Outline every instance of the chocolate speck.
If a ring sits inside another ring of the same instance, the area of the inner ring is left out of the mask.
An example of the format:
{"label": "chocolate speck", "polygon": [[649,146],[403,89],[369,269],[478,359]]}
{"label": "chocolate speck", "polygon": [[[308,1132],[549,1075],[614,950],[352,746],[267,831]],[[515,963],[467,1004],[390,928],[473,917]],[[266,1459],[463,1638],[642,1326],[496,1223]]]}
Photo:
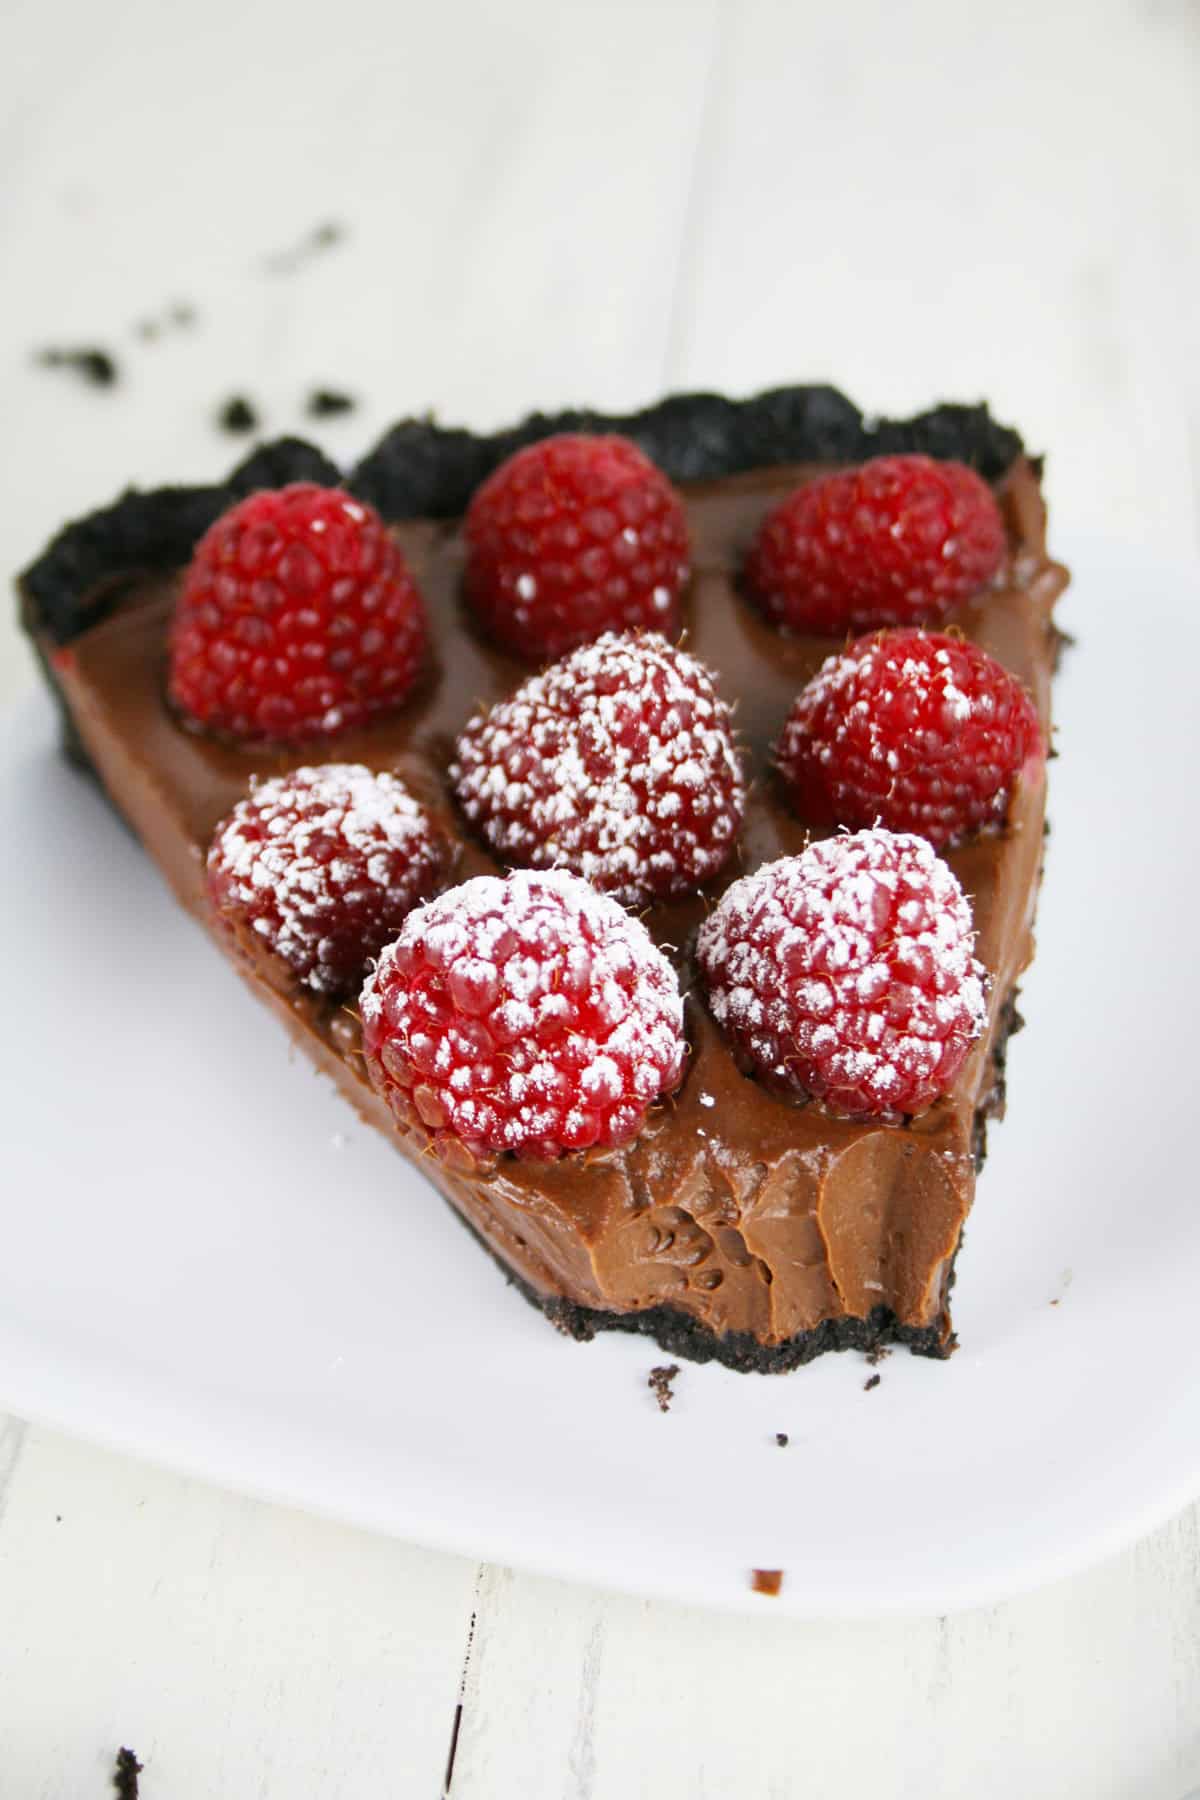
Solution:
{"label": "chocolate speck", "polygon": [[778,1447],[787,1447],[789,1440],[788,1434],[784,1432],[777,1432],[775,1435],[775,1442]]}
{"label": "chocolate speck", "polygon": [[317,388],[310,392],[305,403],[305,411],[310,416],[319,418],[338,415],[354,410],[357,403],[353,396],[340,390]]}
{"label": "chocolate speck", "polygon": [[891,1348],[876,1343],[867,1353],[866,1360],[872,1366],[876,1366],[892,1354]]}
{"label": "chocolate speck", "polygon": [[45,348],[37,353],[36,360],[41,367],[69,369],[90,385],[104,387],[115,385],[118,378],[118,367],[113,357],[105,350],[92,346],[70,348],[58,347]]}
{"label": "chocolate speck", "polygon": [[646,1382],[653,1392],[660,1411],[666,1414],[670,1409],[673,1397],[672,1387],[679,1370],[676,1364],[657,1366],[651,1370]]}
{"label": "chocolate speck", "polygon": [[754,1592],[773,1597],[778,1596],[783,1583],[784,1571],[777,1569],[753,1569],[752,1574],[752,1588]]}
{"label": "chocolate speck", "polygon": [[121,1747],[117,1754],[112,1784],[120,1800],[138,1800],[139,1790],[139,1776],[144,1768],[130,1748]]}
{"label": "chocolate speck", "polygon": [[250,402],[243,395],[236,395],[229,398],[221,407],[217,416],[217,423],[222,430],[232,434],[242,434],[255,430],[259,424],[258,416]]}
{"label": "chocolate speck", "polygon": [[880,1385],[881,1381],[881,1377],[877,1372],[868,1378],[864,1384],[864,1391],[868,1392]]}

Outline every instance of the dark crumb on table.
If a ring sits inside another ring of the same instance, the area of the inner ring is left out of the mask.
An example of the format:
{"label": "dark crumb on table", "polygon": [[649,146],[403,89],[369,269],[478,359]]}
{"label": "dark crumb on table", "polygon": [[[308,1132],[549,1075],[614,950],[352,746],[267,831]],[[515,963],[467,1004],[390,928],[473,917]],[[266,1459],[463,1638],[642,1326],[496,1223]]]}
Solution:
{"label": "dark crumb on table", "polygon": [[778,1447],[787,1447],[789,1440],[788,1434],[784,1432],[776,1432],[774,1441]]}
{"label": "dark crumb on table", "polygon": [[251,404],[244,396],[236,395],[229,398],[221,407],[217,416],[217,422],[221,430],[234,434],[241,434],[255,430],[259,423],[258,415]]}
{"label": "dark crumb on table", "polygon": [[125,1747],[121,1747],[117,1754],[112,1783],[116,1793],[123,1800],[138,1800],[139,1790],[138,1778],[143,1768],[133,1751]]}
{"label": "dark crumb on table", "polygon": [[263,259],[263,266],[269,273],[290,273],[310,259],[341,242],[346,235],[345,226],[335,221],[328,221],[317,226],[298,244],[287,250],[272,253]]}
{"label": "dark crumb on table", "polygon": [[312,417],[330,417],[354,410],[357,403],[353,396],[340,390],[318,388],[311,391],[305,403],[305,412]]}
{"label": "dark crumb on table", "polygon": [[1061,1297],[1056,1297],[1049,1300],[1049,1305],[1056,1307],[1060,1304]]}
{"label": "dark crumb on table", "polygon": [[868,1378],[864,1384],[864,1391],[868,1392],[880,1385],[881,1381],[881,1377],[877,1372]]}
{"label": "dark crumb on table", "polygon": [[866,1360],[872,1367],[876,1366],[892,1354],[892,1350],[885,1345],[877,1344],[866,1353]]}
{"label": "dark crumb on table", "polygon": [[660,1411],[666,1414],[670,1409],[673,1397],[672,1389],[674,1381],[679,1371],[677,1364],[655,1366],[651,1371],[647,1379],[647,1384],[653,1392]]}
{"label": "dark crumb on table", "polygon": [[74,348],[48,347],[36,353],[36,361],[42,367],[70,369],[90,385],[101,387],[113,386],[118,378],[118,367],[113,357],[105,350],[92,346]]}
{"label": "dark crumb on table", "polygon": [[752,1588],[754,1592],[773,1597],[780,1593],[784,1577],[784,1570],[754,1569],[752,1573]]}

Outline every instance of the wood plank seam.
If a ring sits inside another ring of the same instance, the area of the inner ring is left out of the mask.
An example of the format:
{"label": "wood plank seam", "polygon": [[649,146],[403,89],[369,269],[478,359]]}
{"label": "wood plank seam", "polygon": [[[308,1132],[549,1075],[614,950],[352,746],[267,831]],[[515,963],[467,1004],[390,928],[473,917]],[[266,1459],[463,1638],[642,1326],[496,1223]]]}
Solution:
{"label": "wood plank seam", "polygon": [[727,36],[728,0],[713,0],[710,22],[710,43],[684,200],[675,269],[668,305],[667,327],[663,353],[662,392],[670,392],[675,384],[682,359],[680,352],[688,299],[691,294],[705,175],[708,163],[706,148],[713,134],[716,98],[720,85],[721,51]]}
{"label": "wood plank seam", "polygon": [[441,1793],[441,1800],[449,1800],[463,1715],[466,1690],[479,1613],[482,1602],[482,1589],[490,1567],[482,1561],[476,1567],[472,1598],[472,1606],[467,1629],[455,1706],[453,1711],[446,1764]]}

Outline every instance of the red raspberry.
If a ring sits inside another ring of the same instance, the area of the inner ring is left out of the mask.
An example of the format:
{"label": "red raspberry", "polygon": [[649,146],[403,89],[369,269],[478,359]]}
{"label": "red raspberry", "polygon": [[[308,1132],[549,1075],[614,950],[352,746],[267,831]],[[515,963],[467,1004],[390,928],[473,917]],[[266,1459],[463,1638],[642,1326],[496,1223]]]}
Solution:
{"label": "red raspberry", "polygon": [[256,784],[217,829],[207,859],[208,893],[217,917],[251,952],[264,946],[279,956],[301,983],[317,993],[342,996],[357,989],[373,956],[395,935],[411,908],[437,891],[453,861],[450,843],[396,777],[355,764],[331,764],[316,768],[306,767]]}
{"label": "red raspberry", "polygon": [[535,867],[566,866],[628,905],[679,896],[711,877],[729,857],[741,826],[745,792],[728,711],[704,666],[657,635],[607,634],[524,683],[513,696],[475,719],[460,737],[450,775],[463,813],[502,860]]}
{"label": "red raspberry", "polygon": [[612,629],[648,627],[674,635],[680,626],[680,595],[689,573],[689,539],[682,502],[667,479],[633,442],[621,437],[561,434],[526,447],[504,462],[476,492],[466,516],[466,595],[483,626],[496,641],[521,656],[539,660],[555,657]]}
{"label": "red raspberry", "polygon": [[883,825],[892,830],[918,833],[940,848],[985,825],[1003,822],[1016,777],[1039,765],[1043,755],[1041,731],[1033,703],[1015,677],[985,651],[963,639],[915,630],[898,630],[859,640],[825,662],[794,703],[776,751],[776,763],[798,814],[811,824]]}
{"label": "red raspberry", "polygon": [[241,740],[289,741],[325,737],[357,725],[404,699],[417,673],[426,641],[425,613],[419,594],[396,543],[374,510],[343,491],[299,482],[280,490],[256,492],[219,518],[197,546],[177,603],[170,639],[169,697],[187,720],[209,731]]}
{"label": "red raspberry", "polygon": [[974,958],[971,911],[956,878],[923,838],[873,830],[814,843],[801,855],[770,864],[731,886],[698,933],[697,954],[713,1015],[726,1030],[738,1055],[772,1087],[805,1091],[844,1115],[893,1117],[921,1112],[949,1088],[985,1021],[984,972]]}
{"label": "red raspberry", "polygon": [[555,871],[470,879],[412,913],[362,989],[363,1044],[370,1076],[403,1125],[424,1127],[444,1157],[460,1144],[474,1160],[507,1151],[529,1158],[550,1159],[581,1148],[624,1144],[638,1133],[653,1102],[677,1086],[685,1061],[681,999],[676,973],[640,923],[574,875]]}
{"label": "red raspberry", "polygon": [[744,573],[748,590],[771,620],[793,631],[830,635],[882,626],[936,623],[991,580],[1003,561],[1007,539],[995,499],[984,481],[964,464],[912,454],[879,457],[854,468],[826,475],[798,489],[766,517],[750,550]]}

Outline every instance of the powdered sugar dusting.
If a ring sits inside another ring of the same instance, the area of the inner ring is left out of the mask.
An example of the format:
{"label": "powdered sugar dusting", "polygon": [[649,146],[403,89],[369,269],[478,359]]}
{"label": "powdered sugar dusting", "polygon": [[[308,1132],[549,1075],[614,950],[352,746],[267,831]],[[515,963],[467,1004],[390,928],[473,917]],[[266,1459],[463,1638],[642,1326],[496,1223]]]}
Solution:
{"label": "powdered sugar dusting", "polygon": [[799,696],[786,723],[777,750],[777,763],[801,815],[816,822],[882,823],[894,829],[918,832],[940,848],[978,828],[1003,823],[1017,774],[1041,753],[1041,733],[1032,703],[1014,677],[977,645],[942,634],[900,629],[861,639],[826,661]]}
{"label": "powdered sugar dusting", "polygon": [[437,1140],[450,1136],[476,1150],[548,1157],[597,1142],[623,1142],[636,1133],[650,1104],[678,1083],[684,1063],[683,1006],[676,973],[642,926],[617,904],[564,870],[471,879],[413,912],[363,988],[364,1042],[372,1077],[404,1119],[416,1114]]}
{"label": "powdered sugar dusting", "polygon": [[460,738],[450,775],[462,810],[497,853],[511,862],[539,868],[566,867],[627,904],[684,893],[720,869],[735,845],[744,809],[744,781],[733,741],[729,712],[703,665],[656,634],[608,634],[523,684],[511,698],[472,722]]}
{"label": "powdered sugar dusting", "polygon": [[[884,666],[895,688],[885,692],[884,700],[893,701],[897,690],[902,688],[924,715],[933,707],[941,713],[940,723],[949,736],[955,727],[975,717],[988,718],[993,710],[989,692],[976,697],[958,685],[955,678],[955,658],[944,644],[929,655],[895,651],[902,643],[938,643],[937,638],[922,639],[921,634],[880,634],[852,650],[828,658],[808,685],[807,695],[813,708],[837,701],[844,719],[864,719],[870,714],[866,702],[855,698],[856,690],[866,682],[873,684],[878,670]],[[877,737],[872,751],[878,758],[887,752]]]}
{"label": "powdered sugar dusting", "polygon": [[957,879],[924,839],[877,829],[817,842],[798,857],[782,859],[733,884],[699,932],[697,953],[713,1014],[751,1064],[778,1085],[802,1087],[848,1113],[916,1112],[945,1090],[986,1020],[984,972],[974,957],[971,912]]}
{"label": "powdered sugar dusting", "polygon": [[217,830],[207,858],[210,891],[222,917],[244,921],[317,992],[336,992],[359,979],[368,961],[417,901],[431,893],[449,858],[449,847],[399,779],[355,763],[304,767],[257,783]]}

